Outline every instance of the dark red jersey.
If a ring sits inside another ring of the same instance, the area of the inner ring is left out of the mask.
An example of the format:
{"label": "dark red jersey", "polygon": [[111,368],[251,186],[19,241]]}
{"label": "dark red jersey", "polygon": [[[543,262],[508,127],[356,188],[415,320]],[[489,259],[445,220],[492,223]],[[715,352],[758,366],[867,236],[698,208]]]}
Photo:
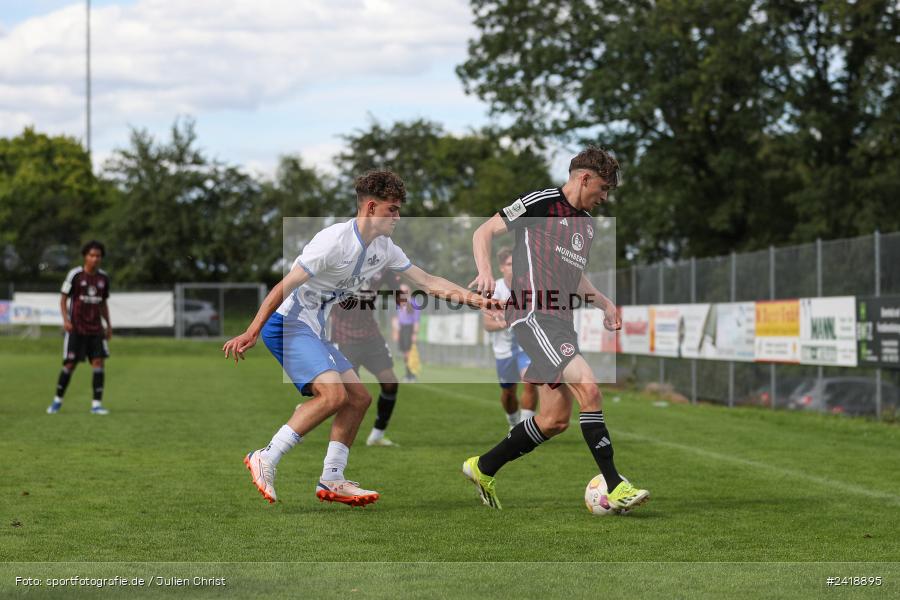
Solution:
{"label": "dark red jersey", "polygon": [[82,267],[77,267],[69,272],[62,285],[61,292],[69,297],[68,313],[76,334],[85,335],[99,335],[104,333],[104,327],[101,318],[101,305],[109,298],[110,282],[108,274],[100,268],[92,274],[87,273]]}
{"label": "dark red jersey", "polygon": [[569,321],[573,320],[572,311],[581,305],[577,292],[582,274],[587,266],[594,234],[594,220],[588,212],[574,208],[566,199],[560,188],[552,188],[524,195],[499,212],[508,229],[517,235],[513,255],[513,275],[510,300],[507,305],[506,320],[512,326],[536,311]]}
{"label": "dark red jersey", "polygon": [[393,307],[393,298],[387,300],[376,293],[381,289],[396,289],[399,280],[394,272],[382,271],[368,281],[358,293],[336,304],[331,311],[331,333],[330,340],[337,344],[359,343],[375,339],[383,339],[376,319],[377,311],[384,310],[385,306]]}

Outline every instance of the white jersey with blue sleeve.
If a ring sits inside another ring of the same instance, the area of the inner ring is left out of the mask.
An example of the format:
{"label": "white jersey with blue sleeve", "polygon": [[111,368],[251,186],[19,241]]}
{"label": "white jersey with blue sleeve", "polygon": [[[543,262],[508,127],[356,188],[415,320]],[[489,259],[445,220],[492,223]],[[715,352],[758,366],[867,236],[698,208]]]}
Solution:
{"label": "white jersey with blue sleeve", "polygon": [[276,311],[284,317],[285,326],[303,322],[318,335],[324,338],[326,325],[332,306],[343,298],[356,293],[366,281],[385,268],[397,271],[404,271],[412,266],[404,252],[387,236],[378,236],[367,247],[360,236],[356,218],[323,229],[306,245],[292,265],[302,267],[310,275],[310,279],[287,296]]}

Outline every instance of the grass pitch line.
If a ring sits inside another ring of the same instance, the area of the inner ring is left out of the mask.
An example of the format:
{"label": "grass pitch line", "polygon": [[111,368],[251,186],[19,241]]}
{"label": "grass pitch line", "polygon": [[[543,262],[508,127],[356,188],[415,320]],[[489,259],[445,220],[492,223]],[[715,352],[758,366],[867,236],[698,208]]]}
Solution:
{"label": "grass pitch line", "polygon": [[804,480],[821,486],[839,490],[848,494],[862,496],[891,502],[900,506],[900,496],[887,492],[847,485],[840,481],[809,474],[803,472],[736,456],[728,455],[692,446],[657,439],[625,431],[617,430],[615,435],[645,443],[658,445],[722,462],[727,462]]}
{"label": "grass pitch line", "polygon": [[[712,451],[701,448],[653,438],[617,429],[615,435],[643,443],[654,444],[721,462],[726,462],[769,472],[809,482],[820,486],[839,490],[847,494],[867,497],[900,505],[900,495],[882,491],[848,485],[840,481],[814,475],[795,470],[740,457]],[[434,391],[442,395],[458,399],[483,402],[488,400],[477,395],[469,395],[426,384],[416,384]],[[573,418],[572,422],[577,424],[577,419]],[[496,397],[489,400],[496,401]]]}

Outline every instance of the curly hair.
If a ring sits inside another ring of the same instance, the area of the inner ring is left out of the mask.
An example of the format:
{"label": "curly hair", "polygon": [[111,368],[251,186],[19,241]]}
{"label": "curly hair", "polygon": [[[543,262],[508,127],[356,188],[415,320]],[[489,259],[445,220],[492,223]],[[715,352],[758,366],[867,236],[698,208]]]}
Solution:
{"label": "curly hair", "polygon": [[387,170],[372,170],[356,178],[355,183],[355,188],[357,195],[358,203],[367,197],[382,200],[399,200],[401,203],[405,201],[406,195],[405,184],[399,176],[391,171]]}
{"label": "curly hair", "polygon": [[512,254],[512,249],[508,246],[503,246],[498,250],[497,254],[497,258],[500,265],[502,265]]}
{"label": "curly hair", "polygon": [[569,166],[569,173],[581,169],[587,169],[595,172],[606,180],[609,185],[616,186],[618,183],[620,166],[616,159],[605,149],[595,146],[588,146],[572,159]]}
{"label": "curly hair", "polygon": [[82,256],[86,256],[91,250],[95,249],[99,251],[101,255],[101,257],[105,257],[105,252],[106,252],[104,244],[96,240],[91,240],[84,244],[81,250]]}

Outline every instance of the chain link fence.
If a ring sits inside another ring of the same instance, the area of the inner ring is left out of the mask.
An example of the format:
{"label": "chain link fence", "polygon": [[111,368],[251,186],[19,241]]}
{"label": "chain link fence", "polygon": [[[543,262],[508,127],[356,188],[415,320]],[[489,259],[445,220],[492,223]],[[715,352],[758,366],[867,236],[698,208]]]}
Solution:
{"label": "chain link fence", "polygon": [[[618,305],[753,301],[828,296],[875,296],[900,294],[900,233],[876,234],[871,235],[777,248],[747,253],[619,269],[616,274]],[[775,408],[788,406],[791,395],[802,390],[843,381],[870,382],[873,391],[871,415],[894,419],[900,382],[900,372],[892,370],[750,363],[636,356],[621,356],[619,362],[637,384],[656,383],[667,385],[693,402],[705,401],[730,405],[759,404]],[[606,275],[594,273],[591,280],[602,281]]]}

